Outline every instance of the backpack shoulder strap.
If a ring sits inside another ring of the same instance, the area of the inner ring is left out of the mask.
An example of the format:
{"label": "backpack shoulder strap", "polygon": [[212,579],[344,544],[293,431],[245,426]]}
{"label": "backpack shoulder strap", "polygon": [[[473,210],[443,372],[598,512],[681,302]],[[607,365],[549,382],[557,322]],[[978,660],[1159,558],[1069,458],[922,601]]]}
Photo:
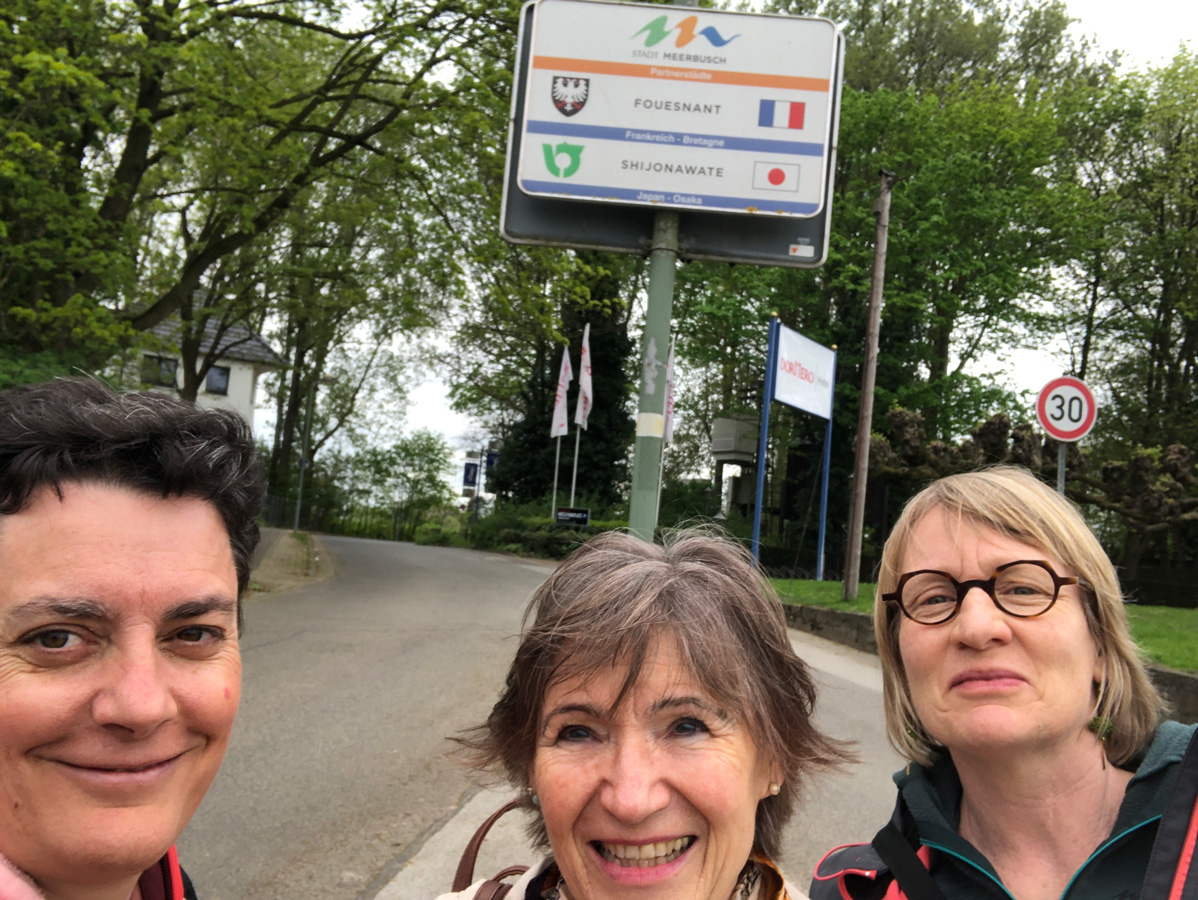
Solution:
{"label": "backpack shoulder strap", "polygon": [[[479,827],[469,841],[461,857],[456,871],[451,890],[456,893],[464,890],[472,884],[474,879],[474,869],[481,844],[496,821],[505,814],[521,805],[521,800],[515,799],[505,804],[485,820]],[[528,867],[511,865],[485,884],[476,895],[476,900],[500,900],[512,886],[501,882],[502,878],[512,874],[522,874]]]}
{"label": "backpack shoulder strap", "polygon": [[879,831],[872,841],[872,846],[889,868],[892,876],[905,896],[913,900],[945,900],[944,895],[930,875],[915,850],[899,828],[891,821]]}
{"label": "backpack shoulder strap", "polygon": [[1198,768],[1198,729],[1191,736],[1174,785],[1172,794],[1159,825],[1140,895],[1145,900],[1198,900]]}

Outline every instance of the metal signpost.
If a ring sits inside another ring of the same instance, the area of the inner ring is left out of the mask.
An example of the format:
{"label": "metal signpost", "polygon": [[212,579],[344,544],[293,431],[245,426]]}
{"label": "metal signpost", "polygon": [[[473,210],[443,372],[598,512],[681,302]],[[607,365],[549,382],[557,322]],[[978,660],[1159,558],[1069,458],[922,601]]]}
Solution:
{"label": "metal signpost", "polygon": [[663,378],[677,259],[709,259],[764,265],[819,266],[826,258],[844,40],[831,20],[584,0],[535,0],[523,7],[501,224],[503,236],[514,242],[651,254],[629,526],[637,536],[651,540],[655,523],[665,394]]}
{"label": "metal signpost", "polygon": [[835,347],[829,349],[782,325],[775,314],[770,319],[765,387],[759,436],[758,461],[752,544],[755,558],[759,557],[761,516],[764,503],[765,461],[767,449],[770,404],[774,399],[827,420],[823,449],[818,540],[816,562],[816,580],[823,581],[827,502],[831,448],[832,415],[837,354]]}
{"label": "metal signpost", "polygon": [[1078,441],[1092,430],[1096,417],[1097,405],[1093,394],[1084,382],[1071,376],[1063,376],[1052,380],[1041,389],[1036,406],[1039,423],[1049,435],[1059,442],[1057,484],[1057,490],[1061,495],[1065,495],[1065,480],[1067,444]]}

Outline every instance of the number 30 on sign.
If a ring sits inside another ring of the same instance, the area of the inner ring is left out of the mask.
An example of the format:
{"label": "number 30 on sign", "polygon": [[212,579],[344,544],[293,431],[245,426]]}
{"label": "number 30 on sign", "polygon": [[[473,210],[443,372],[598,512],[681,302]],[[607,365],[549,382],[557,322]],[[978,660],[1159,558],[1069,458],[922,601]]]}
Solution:
{"label": "number 30 on sign", "polygon": [[1037,401],[1037,412],[1039,423],[1050,436],[1061,442],[1076,442],[1089,433],[1095,422],[1096,404],[1093,394],[1084,382],[1076,378],[1065,376],[1051,380],[1041,391]]}

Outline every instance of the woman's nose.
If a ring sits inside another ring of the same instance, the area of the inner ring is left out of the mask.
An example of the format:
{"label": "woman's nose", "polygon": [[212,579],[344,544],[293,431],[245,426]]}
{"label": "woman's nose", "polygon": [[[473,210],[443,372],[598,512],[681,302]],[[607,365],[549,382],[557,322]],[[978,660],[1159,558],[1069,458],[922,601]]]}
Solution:
{"label": "woman's nose", "polygon": [[170,664],[152,647],[118,650],[98,674],[102,679],[96,690],[92,705],[93,716],[97,724],[118,729],[135,737],[145,737],[176,715],[178,708],[170,683]]}
{"label": "woman's nose", "polygon": [[670,789],[665,779],[664,761],[641,741],[622,741],[613,754],[610,767],[601,789],[600,799],[605,809],[618,820],[628,823],[641,822],[669,804]]}
{"label": "woman's nose", "polygon": [[989,594],[980,587],[976,586],[969,589],[962,600],[961,607],[953,621],[958,639],[968,646],[980,649],[994,642],[1005,643],[1011,636],[1009,616],[1000,609]]}

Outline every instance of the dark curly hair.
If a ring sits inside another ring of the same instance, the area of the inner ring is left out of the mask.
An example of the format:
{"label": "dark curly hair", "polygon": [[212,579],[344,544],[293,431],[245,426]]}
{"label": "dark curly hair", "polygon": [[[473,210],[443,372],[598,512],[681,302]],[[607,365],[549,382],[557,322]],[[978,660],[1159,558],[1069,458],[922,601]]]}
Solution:
{"label": "dark curly hair", "polygon": [[241,595],[249,584],[251,556],[261,537],[257,520],[266,496],[261,463],[248,423],[234,411],[203,409],[165,393],[119,392],[89,378],[63,378],[44,383],[19,386],[0,394],[0,516],[17,514],[27,507],[36,492],[49,487],[61,497],[65,483],[98,483],[163,497],[190,497],[210,502],[219,513],[227,531]]}

